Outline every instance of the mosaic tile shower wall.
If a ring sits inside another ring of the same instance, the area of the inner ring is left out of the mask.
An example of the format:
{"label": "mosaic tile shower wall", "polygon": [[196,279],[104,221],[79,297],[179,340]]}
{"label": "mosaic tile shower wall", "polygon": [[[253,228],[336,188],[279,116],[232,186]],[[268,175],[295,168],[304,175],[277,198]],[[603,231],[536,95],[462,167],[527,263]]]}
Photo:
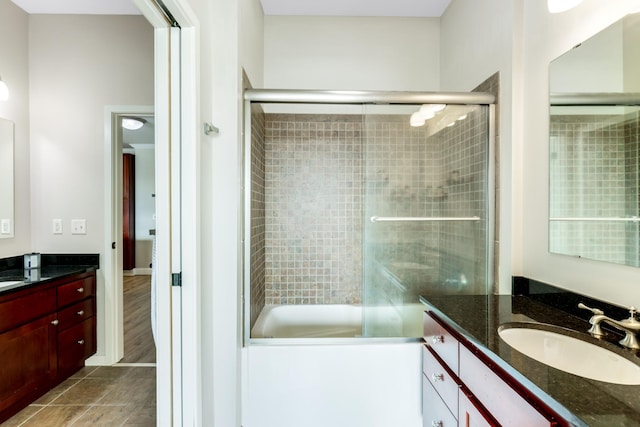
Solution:
{"label": "mosaic tile shower wall", "polygon": [[251,142],[251,167],[252,171],[251,182],[251,228],[250,232],[251,250],[251,278],[250,289],[251,295],[250,312],[250,323],[252,328],[265,303],[265,134],[265,115],[260,105],[252,105]]}
{"label": "mosaic tile shower wall", "polygon": [[[552,115],[550,126],[550,165],[551,183],[550,194],[551,218],[612,218],[638,216],[638,117],[635,113],[622,119],[617,115]],[[550,248],[551,252],[575,255],[615,263],[638,265],[638,236],[637,223],[597,221],[592,222],[580,221],[550,220]]]}
{"label": "mosaic tile shower wall", "polygon": [[361,150],[362,117],[358,115],[334,115],[268,114],[266,120],[266,267],[265,280],[267,304],[357,304],[361,302],[362,271],[362,176],[363,160]]}
{"label": "mosaic tile shower wall", "polygon": [[[264,130],[264,304],[358,304],[373,297],[381,304],[411,302],[426,289],[471,292],[485,291],[486,245],[485,224],[470,225],[434,223],[400,223],[372,224],[370,216],[485,216],[484,194],[479,194],[486,186],[486,108],[471,113],[465,123],[431,134],[434,130],[427,127],[413,128],[408,125],[409,115],[343,115],[265,114]],[[467,290],[451,286],[451,279],[461,272],[466,275]],[[364,269],[373,279],[363,294],[363,258],[372,263]],[[403,295],[397,295],[388,278],[407,284]],[[259,200],[259,186],[254,185],[254,200]],[[262,301],[252,302],[252,315]],[[254,146],[260,144],[260,137],[255,137]],[[262,126],[256,119],[253,127]],[[254,180],[263,179],[254,173]]]}

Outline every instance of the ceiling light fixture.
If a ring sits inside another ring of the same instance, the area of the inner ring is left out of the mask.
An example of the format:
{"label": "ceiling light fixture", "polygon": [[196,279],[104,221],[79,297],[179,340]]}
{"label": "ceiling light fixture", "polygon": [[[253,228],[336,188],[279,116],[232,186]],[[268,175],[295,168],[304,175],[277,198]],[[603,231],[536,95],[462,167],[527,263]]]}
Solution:
{"label": "ceiling light fixture", "polygon": [[144,123],[145,122],[141,119],[137,118],[123,118],[122,121],[122,127],[128,130],[137,130],[143,127]]}
{"label": "ceiling light fixture", "polygon": [[580,4],[584,0],[548,0],[548,9],[550,13],[560,13],[571,9],[575,7]]}
{"label": "ceiling light fixture", "polygon": [[0,101],[7,101],[9,98],[9,91],[8,87],[4,81],[2,79],[0,75]]}

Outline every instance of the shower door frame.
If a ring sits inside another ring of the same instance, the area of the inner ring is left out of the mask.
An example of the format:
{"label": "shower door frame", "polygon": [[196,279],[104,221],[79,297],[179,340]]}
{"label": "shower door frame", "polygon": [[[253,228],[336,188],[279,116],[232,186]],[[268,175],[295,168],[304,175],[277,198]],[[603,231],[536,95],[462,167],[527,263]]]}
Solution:
{"label": "shower door frame", "polygon": [[[485,92],[415,92],[393,91],[370,91],[267,89],[245,89],[243,96],[244,100],[243,116],[244,120],[243,129],[244,143],[242,147],[242,158],[243,166],[242,181],[243,195],[241,213],[243,226],[241,231],[242,249],[242,268],[243,296],[242,301],[243,345],[256,344],[266,341],[273,343],[279,339],[251,339],[251,262],[251,199],[252,193],[251,176],[251,104],[330,104],[363,105],[371,104],[402,105],[442,104],[453,105],[483,105],[489,108],[488,114],[487,185],[487,237],[486,241],[487,261],[487,282],[490,287],[494,280],[494,259],[493,244],[495,229],[495,186],[493,177],[495,177],[495,95]],[[365,339],[379,340],[388,338],[356,338],[359,342]],[[327,340],[343,342],[345,338],[336,338]],[[296,339],[302,342],[309,339]]]}

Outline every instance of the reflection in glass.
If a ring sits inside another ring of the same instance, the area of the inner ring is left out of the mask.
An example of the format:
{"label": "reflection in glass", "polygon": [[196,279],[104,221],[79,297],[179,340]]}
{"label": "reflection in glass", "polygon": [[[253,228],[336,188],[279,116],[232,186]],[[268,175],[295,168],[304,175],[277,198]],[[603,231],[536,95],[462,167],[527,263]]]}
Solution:
{"label": "reflection in glass", "polygon": [[14,125],[12,121],[0,118],[0,238],[9,238],[14,237]]}
{"label": "reflection in glass", "polygon": [[550,125],[550,223],[551,234],[550,247],[552,252],[579,256],[592,259],[638,266],[638,168],[638,154],[639,108],[633,107],[600,106],[596,107],[553,107]]}

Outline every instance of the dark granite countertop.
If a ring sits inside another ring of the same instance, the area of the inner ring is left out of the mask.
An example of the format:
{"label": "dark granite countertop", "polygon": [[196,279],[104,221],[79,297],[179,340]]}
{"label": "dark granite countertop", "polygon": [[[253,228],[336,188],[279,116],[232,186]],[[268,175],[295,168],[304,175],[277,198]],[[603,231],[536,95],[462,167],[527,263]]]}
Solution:
{"label": "dark granite countertop", "polygon": [[488,359],[522,384],[550,408],[568,421],[569,425],[598,427],[625,426],[640,426],[640,385],[617,385],[584,378],[561,371],[536,361],[513,349],[498,337],[498,326],[512,322],[534,322],[559,326],[570,329],[568,334],[609,349],[640,365],[640,355],[638,351],[625,349],[616,342],[622,337],[609,332],[601,340],[597,340],[587,333],[589,325],[586,320],[526,296],[512,296],[450,295],[421,297],[429,310],[448,323]]}
{"label": "dark granite countertop", "polygon": [[45,284],[51,281],[74,275],[97,270],[99,267],[99,256],[96,254],[41,254],[41,267],[35,271],[27,279],[23,265],[23,256],[0,259],[0,295],[6,294],[29,287]]}

